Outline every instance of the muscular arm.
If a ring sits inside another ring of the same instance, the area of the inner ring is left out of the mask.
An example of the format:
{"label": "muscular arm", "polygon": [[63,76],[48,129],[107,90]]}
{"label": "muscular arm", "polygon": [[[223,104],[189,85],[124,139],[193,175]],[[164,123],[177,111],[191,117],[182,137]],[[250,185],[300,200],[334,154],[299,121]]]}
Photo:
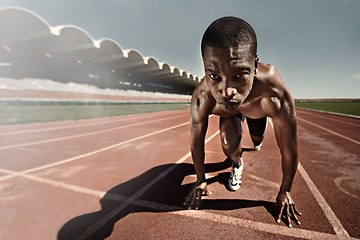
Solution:
{"label": "muscular arm", "polygon": [[190,120],[191,128],[191,136],[190,143],[191,151],[198,182],[204,182],[205,180],[204,157],[205,159],[204,147],[205,137],[208,125],[208,116],[201,116],[205,114],[200,111],[200,100],[197,98],[193,98],[191,104]]}
{"label": "muscular arm", "polygon": [[282,183],[278,195],[276,199],[276,203],[278,210],[276,217],[277,222],[280,223],[281,216],[283,215],[287,221],[288,226],[292,227],[290,220],[291,216],[297,224],[300,224],[296,215],[300,215],[302,214],[295,209],[295,204],[291,196],[290,192],[297,169],[298,163],[297,131],[297,122],[294,102],[289,92],[285,86],[279,74],[274,67],[269,67],[268,76],[268,80],[275,89],[273,97],[264,98],[262,102],[262,107],[273,120],[275,135],[278,146],[279,147],[282,159]]}
{"label": "muscular arm", "polygon": [[197,176],[197,181],[187,196],[185,200],[184,205],[189,208],[193,208],[198,209],[200,204],[203,193],[206,195],[211,194],[208,191],[205,176],[205,166],[204,161],[205,155],[204,151],[205,137],[208,125],[208,118],[209,114],[206,110],[206,101],[195,92],[192,99],[191,104],[190,120],[191,124],[191,136],[190,143],[191,151],[195,169]]}
{"label": "muscular arm", "polygon": [[281,186],[280,193],[290,192],[293,180],[297,169],[298,161],[297,136],[297,121],[295,111],[294,103],[290,96],[282,100],[280,112],[273,119],[275,134],[278,146],[280,150],[282,158],[282,169],[283,177]]}
{"label": "muscular arm", "polygon": [[263,81],[267,83],[268,86],[271,86],[272,91],[268,96],[263,98],[261,102],[262,108],[266,113],[266,114],[272,118],[274,126],[276,140],[282,156],[282,167],[283,177],[280,192],[284,193],[290,191],[297,167],[298,161],[297,136],[297,120],[296,118],[294,102],[289,92],[276,69],[272,65],[261,64],[262,75]]}
{"label": "muscular arm", "polygon": [[295,112],[294,101],[287,92],[284,97],[280,102],[281,107],[277,114],[273,118],[274,127],[276,140],[282,156],[282,172],[283,176],[281,186],[276,201],[278,208],[276,219],[279,224],[282,215],[284,215],[287,220],[288,227],[292,227],[290,220],[291,215],[297,224],[301,224],[295,215],[301,215],[301,213],[296,210],[294,202],[291,197],[290,192],[295,174],[296,174],[298,162],[297,133],[297,121]]}

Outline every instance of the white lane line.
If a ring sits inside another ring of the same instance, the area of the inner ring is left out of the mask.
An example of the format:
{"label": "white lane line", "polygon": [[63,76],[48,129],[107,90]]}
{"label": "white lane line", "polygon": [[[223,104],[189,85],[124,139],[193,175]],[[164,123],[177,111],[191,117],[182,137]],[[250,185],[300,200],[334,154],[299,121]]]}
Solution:
{"label": "white lane line", "polygon": [[321,126],[318,125],[311,122],[298,117],[297,119],[298,119],[304,122],[321,129],[335,135],[340,137],[357,144],[360,145],[360,142],[350,138],[338,133]]}
{"label": "white lane line", "polygon": [[[331,208],[313,182],[310,177],[302,166],[300,162],[298,164],[298,169],[302,177],[305,181],[316,200],[330,223],[339,239],[348,239],[349,235]],[[273,123],[271,122],[270,122],[272,127],[273,127]],[[317,126],[321,128],[323,127]]]}
{"label": "white lane line", "polygon": [[321,208],[332,226],[336,234],[339,238],[340,239],[348,239],[349,235],[335,214],[313,182],[305,170],[299,162],[298,167],[298,169],[302,177],[305,181],[315,198]]}
{"label": "white lane line", "polygon": [[259,231],[264,232],[285,236],[296,238],[309,239],[339,239],[337,235],[332,234],[319,232],[308,230],[296,228],[290,228],[282,226],[249,220],[227,216],[222,215],[208,212],[204,211],[194,210],[183,210],[181,211],[175,211],[170,213],[172,214],[190,217],[203,220],[212,221],[218,223],[222,223],[226,225],[233,225],[248,228]]}
{"label": "white lane line", "polygon": [[23,147],[26,146],[31,146],[41,144],[54,142],[58,141],[62,141],[70,139],[77,138],[94,135],[103,133],[131,127],[147,124],[156,122],[163,121],[175,118],[177,118],[180,116],[175,116],[173,117],[165,118],[149,121],[132,124],[127,125],[113,128],[106,129],[104,130],[87,133],[57,138],[50,139],[46,140],[30,142],[26,143],[11,145],[0,147],[0,150]]}
{"label": "white lane line", "polygon": [[[114,117],[98,118],[92,119],[90,120],[98,120],[110,118],[109,119],[108,121],[100,121],[86,124],[80,122],[84,121],[89,120],[91,119],[85,119],[78,121],[71,120],[67,121],[63,121],[60,123],[66,124],[74,122],[73,123],[75,124],[65,126],[51,127],[47,128],[33,129],[25,130],[10,132],[3,132],[5,133],[0,132],[0,136],[14,135],[19,134],[30,133],[41,132],[52,131],[68,129],[75,128],[79,128],[97,125],[109,124],[121,122],[136,119],[136,120],[144,118],[149,118],[149,116],[141,115],[141,117],[139,113],[139,115],[120,116]],[[176,115],[179,116],[184,115],[186,114],[182,114],[180,115]],[[164,114],[163,114],[159,116],[166,115]],[[122,117],[124,118],[119,118]]]}
{"label": "white lane line", "polygon": [[[103,226],[111,219],[117,215],[135,200],[139,198],[148,190],[155,184],[163,178],[173,170],[181,163],[183,162],[191,156],[191,152],[189,152],[181,158],[174,164],[170,166],[170,167],[160,174],[150,182],[136,192],[126,201],[119,205],[96,222],[88,228],[81,234],[75,239],[83,240],[87,239],[95,232]],[[219,131],[213,134],[213,135],[206,139],[205,143],[209,142],[210,141],[216,136],[219,134]]]}
{"label": "white lane line", "polygon": [[[26,170],[21,172],[22,173],[29,173],[41,170],[52,167],[71,162],[76,160],[103,152],[119,146],[133,142],[142,139],[161,133],[189,124],[189,122],[187,122],[167,128],[154,132],[144,135],[128,140],[119,143],[103,148],[90,152],[70,158],[56,162],[38,167]],[[6,180],[10,178],[9,176],[4,176],[0,178],[0,181]]]}
{"label": "white lane line", "polygon": [[[350,122],[339,120],[334,118],[334,115],[330,115],[326,117],[327,116],[323,116],[319,114],[315,115],[313,113],[306,111],[301,111],[300,115],[301,114],[307,115],[309,116],[319,118],[325,119],[329,121],[333,121],[338,122],[349,125],[357,127],[360,127],[360,124],[348,123]],[[315,112],[317,112],[316,110]]]}
{"label": "white lane line", "polygon": [[98,191],[70,184],[68,184],[61,182],[40,177],[35,176],[21,172],[17,172],[10,170],[0,168],[0,172],[6,174],[8,174],[14,177],[19,177],[27,179],[46,184],[56,187],[57,187],[81,193],[98,197],[98,198],[102,198],[105,194],[107,192]]}
{"label": "white lane line", "polygon": [[[183,208],[139,199],[131,199],[128,197],[87,188],[61,182],[31,175],[12,171],[4,169],[0,169],[0,172],[27,179],[59,188],[96,197],[100,199],[106,195],[106,198],[122,203],[127,203],[131,205],[147,208],[162,212],[167,212],[171,214],[209,221],[220,223],[229,224],[240,227],[244,227],[264,232],[297,238],[312,239],[340,239],[335,235],[333,234],[314,231],[295,228],[290,229],[290,228],[276,224],[271,224],[238,218],[207,212],[203,210],[184,210]],[[348,239],[357,239],[348,237]]]}
{"label": "white lane line", "polygon": [[312,109],[304,108],[298,108],[297,106],[297,109],[306,110],[304,111],[313,112],[324,113],[330,115],[344,117],[356,119],[360,119],[360,116],[355,115],[345,114],[338,113],[325,111]]}

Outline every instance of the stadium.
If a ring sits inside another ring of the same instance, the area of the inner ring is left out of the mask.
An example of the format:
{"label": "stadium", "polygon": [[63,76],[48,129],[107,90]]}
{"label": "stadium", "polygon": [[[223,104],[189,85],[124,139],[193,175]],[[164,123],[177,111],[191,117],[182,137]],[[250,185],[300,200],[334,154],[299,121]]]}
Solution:
{"label": "stadium", "polygon": [[200,81],[199,77],[151,57],[144,57],[135,49],[122,49],[118,43],[110,39],[94,40],[85,30],[73,25],[51,26],[37,14],[22,8],[0,8],[0,211],[2,215],[0,239],[279,239],[360,239],[359,200],[360,196],[359,163],[360,149],[359,118],[347,115],[332,114],[304,109],[296,109],[300,160],[291,193],[302,216],[299,223],[290,228],[292,220],[283,218],[277,223],[275,197],[279,190],[281,179],[280,159],[273,120],[269,120],[261,151],[254,151],[247,124],[244,122],[242,146],[244,161],[243,183],[239,192],[227,191],[226,184],[230,175],[230,164],[222,150],[219,127],[219,116],[210,115],[204,140],[206,158],[205,177],[212,194],[203,198],[200,210],[189,210],[183,206],[183,201],[197,180],[189,147],[190,138],[189,105],[191,94]]}
{"label": "stadium", "polygon": [[[5,8],[0,10],[0,77],[14,79],[34,79],[50,80],[60,83],[73,83],[90,85],[101,89],[132,90],[140,92],[153,92],[182,95],[189,95],[200,81],[198,77],[163,62],[159,62],[153,57],[144,57],[135,49],[123,50],[118,43],[110,39],[93,40],[88,33],[78,27],[69,25],[55,26],[49,26],[42,18],[27,10],[19,8]],[[43,80],[31,85],[43,85]]]}

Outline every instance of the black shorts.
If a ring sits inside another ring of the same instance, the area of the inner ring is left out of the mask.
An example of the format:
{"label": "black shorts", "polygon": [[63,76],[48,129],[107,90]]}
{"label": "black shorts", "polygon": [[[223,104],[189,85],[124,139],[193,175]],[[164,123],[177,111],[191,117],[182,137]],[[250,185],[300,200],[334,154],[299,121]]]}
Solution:
{"label": "black shorts", "polygon": [[268,117],[261,118],[257,119],[253,119],[246,117],[247,122],[250,134],[254,136],[258,136],[260,137],[264,136],[266,130],[268,119]]}
{"label": "black shorts", "polygon": [[249,131],[251,135],[260,137],[264,136],[266,130],[268,119],[268,117],[261,118],[257,119],[253,119],[248,117],[246,117],[240,113],[236,115],[236,117],[240,118],[242,122],[246,119],[248,125]]}

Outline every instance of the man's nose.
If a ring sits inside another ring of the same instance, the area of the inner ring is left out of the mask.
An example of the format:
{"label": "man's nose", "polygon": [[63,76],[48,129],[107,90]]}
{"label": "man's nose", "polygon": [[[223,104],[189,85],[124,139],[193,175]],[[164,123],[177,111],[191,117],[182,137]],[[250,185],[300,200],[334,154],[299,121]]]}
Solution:
{"label": "man's nose", "polygon": [[237,89],[232,87],[226,86],[228,87],[223,88],[219,90],[220,94],[225,98],[231,99],[233,97],[237,94]]}

